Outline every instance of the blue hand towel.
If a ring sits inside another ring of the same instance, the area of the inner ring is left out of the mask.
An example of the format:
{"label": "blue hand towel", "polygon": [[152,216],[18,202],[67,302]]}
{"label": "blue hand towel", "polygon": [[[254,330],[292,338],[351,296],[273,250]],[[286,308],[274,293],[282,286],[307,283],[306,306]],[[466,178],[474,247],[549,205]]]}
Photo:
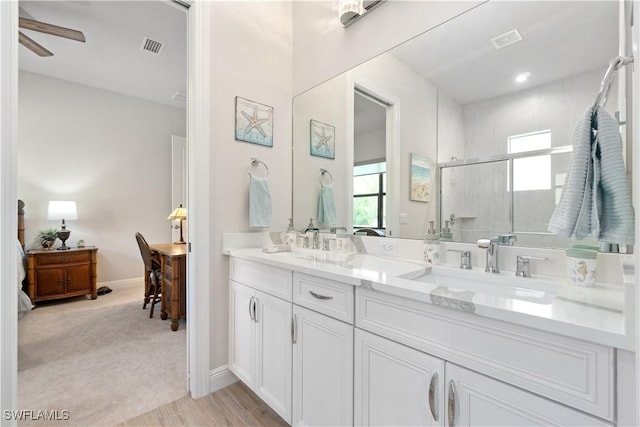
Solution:
{"label": "blue hand towel", "polygon": [[593,107],[589,107],[581,119],[577,122],[573,137],[573,149],[571,165],[561,197],[549,223],[548,230],[558,235],[578,240],[591,236],[605,242],[623,244],[634,244],[634,214],[629,186],[625,172],[622,154],[622,145],[617,122],[601,107],[597,108],[594,115]]}
{"label": "blue hand towel", "polygon": [[249,223],[250,227],[271,227],[271,214],[272,208],[268,179],[257,177],[250,175],[249,202]]}
{"label": "blue hand towel", "polygon": [[319,200],[318,207],[318,213],[317,217],[319,222],[328,225],[337,225],[337,220],[336,209],[334,196],[333,189],[332,185],[321,184]]}
{"label": "blue hand towel", "polygon": [[596,112],[596,123],[594,124],[597,129],[593,151],[594,167],[594,203],[593,216],[595,217],[594,224],[598,227],[599,233],[597,237],[601,241],[620,244],[634,244],[635,218],[630,187],[626,173],[623,158],[623,146],[619,130],[618,122],[603,108],[599,108]]}

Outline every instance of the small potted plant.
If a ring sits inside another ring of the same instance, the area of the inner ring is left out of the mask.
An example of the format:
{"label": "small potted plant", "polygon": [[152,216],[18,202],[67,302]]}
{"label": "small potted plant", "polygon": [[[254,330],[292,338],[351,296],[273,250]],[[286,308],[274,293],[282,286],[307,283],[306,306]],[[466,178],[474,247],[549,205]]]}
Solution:
{"label": "small potted plant", "polygon": [[57,238],[57,229],[52,227],[42,230],[38,233],[38,237],[40,241],[41,246],[44,248],[51,248],[55,242]]}

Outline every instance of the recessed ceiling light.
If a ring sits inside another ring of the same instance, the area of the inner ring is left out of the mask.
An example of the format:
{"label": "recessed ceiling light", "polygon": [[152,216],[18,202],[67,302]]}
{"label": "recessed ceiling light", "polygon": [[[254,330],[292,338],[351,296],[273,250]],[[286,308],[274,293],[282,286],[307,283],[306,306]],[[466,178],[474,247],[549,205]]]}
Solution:
{"label": "recessed ceiling light", "polygon": [[522,73],[516,76],[515,81],[518,83],[522,83],[528,80],[528,79],[531,74],[532,73],[526,72],[524,73]]}

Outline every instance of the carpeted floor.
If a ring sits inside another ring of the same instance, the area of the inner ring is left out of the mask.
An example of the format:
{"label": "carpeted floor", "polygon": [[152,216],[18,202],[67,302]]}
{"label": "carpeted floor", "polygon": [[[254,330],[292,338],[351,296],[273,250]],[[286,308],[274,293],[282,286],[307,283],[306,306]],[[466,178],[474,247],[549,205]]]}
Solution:
{"label": "carpeted floor", "polygon": [[[57,425],[94,426],[110,426],[144,413],[186,395],[186,328],[183,320],[177,333],[170,330],[170,320],[162,321],[158,304],[153,319],[148,318],[149,308],[142,310],[143,285],[141,281],[134,286],[120,287],[92,302],[87,296],[40,304],[19,321],[18,338],[18,408],[33,412],[34,417],[40,410],[58,411],[59,419],[64,417],[63,411],[68,411],[69,420],[57,421]],[[56,421],[28,420],[18,421],[18,425],[55,425]]]}

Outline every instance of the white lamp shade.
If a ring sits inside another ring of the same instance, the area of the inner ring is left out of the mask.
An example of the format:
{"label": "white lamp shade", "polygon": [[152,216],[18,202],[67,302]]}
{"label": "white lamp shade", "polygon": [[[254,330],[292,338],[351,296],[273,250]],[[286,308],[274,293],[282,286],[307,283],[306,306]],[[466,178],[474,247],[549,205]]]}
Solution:
{"label": "white lamp shade", "polygon": [[50,201],[48,207],[48,211],[47,218],[51,220],[77,220],[77,212],[76,205],[75,201]]}
{"label": "white lamp shade", "polygon": [[180,206],[173,211],[173,212],[166,218],[171,220],[182,219],[186,219],[187,217],[187,210],[180,203]]}

